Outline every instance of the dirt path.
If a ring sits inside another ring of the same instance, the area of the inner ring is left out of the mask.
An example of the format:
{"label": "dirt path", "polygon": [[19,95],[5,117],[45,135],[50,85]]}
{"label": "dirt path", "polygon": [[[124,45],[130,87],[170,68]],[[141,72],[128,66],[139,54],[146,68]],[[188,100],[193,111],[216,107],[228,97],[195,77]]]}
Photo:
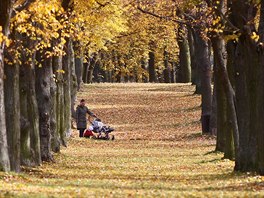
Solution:
{"label": "dirt path", "polygon": [[79,95],[79,99],[84,98],[87,100],[88,106],[96,112],[102,120],[114,126],[117,130],[116,135],[118,139],[127,140],[144,140],[148,141],[157,140],[166,140],[170,141],[179,140],[184,137],[200,133],[200,126],[199,122],[200,116],[200,110],[199,106],[200,96],[193,96],[193,88],[185,85],[173,85],[131,84],[123,85],[118,84],[116,85],[97,85],[87,86]]}
{"label": "dirt path", "polygon": [[115,127],[116,141],[98,141],[78,138],[76,130],[67,149],[63,149],[61,154],[56,155],[56,164],[45,164],[39,168],[31,169],[20,175],[14,174],[0,176],[0,195],[8,192],[8,196],[27,196],[84,197],[202,197],[230,197],[260,195],[262,187],[262,178],[251,175],[241,175],[232,173],[233,162],[221,160],[222,154],[209,153],[214,150],[215,139],[200,135],[200,97],[193,95],[194,88],[189,85],[139,84],[103,84],[99,85],[86,85],[79,94],[78,99],[85,98],[89,106],[104,122]]}

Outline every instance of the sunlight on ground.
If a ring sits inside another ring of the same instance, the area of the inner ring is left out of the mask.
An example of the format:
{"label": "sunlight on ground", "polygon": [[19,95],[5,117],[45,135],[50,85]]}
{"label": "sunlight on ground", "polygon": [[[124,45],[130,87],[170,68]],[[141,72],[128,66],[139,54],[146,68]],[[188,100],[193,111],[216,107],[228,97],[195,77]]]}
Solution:
{"label": "sunlight on ground", "polygon": [[68,148],[63,148],[61,154],[56,154],[56,164],[45,164],[40,167],[24,170],[22,174],[6,173],[0,173],[0,197],[9,197],[13,196],[30,197],[183,197],[233,197],[264,196],[264,178],[254,175],[233,173],[234,162],[226,160],[221,160],[223,154],[213,153],[215,141],[214,137],[208,137],[200,135],[200,96],[193,95],[194,89],[191,85],[159,84],[105,84],[85,85],[79,95],[79,99],[83,98],[88,101],[88,106],[106,123],[116,128],[116,141],[98,141],[86,139],[79,139],[76,131],[74,131],[74,137],[70,139]]}

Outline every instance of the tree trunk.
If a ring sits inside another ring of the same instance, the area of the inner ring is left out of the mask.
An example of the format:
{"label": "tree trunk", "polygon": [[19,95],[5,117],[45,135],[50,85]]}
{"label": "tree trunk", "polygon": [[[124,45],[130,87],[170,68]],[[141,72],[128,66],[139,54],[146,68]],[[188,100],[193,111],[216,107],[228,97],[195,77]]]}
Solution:
{"label": "tree trunk", "polygon": [[82,56],[79,57],[75,56],[75,67],[77,82],[77,91],[79,91],[81,87],[81,85],[83,81],[82,82],[83,71],[84,65]]}
{"label": "tree trunk", "polygon": [[28,76],[28,113],[29,117],[28,117],[30,124],[30,141],[32,158],[31,159],[33,165],[37,166],[41,164],[41,160],[40,141],[39,118],[39,114],[37,101],[35,83],[36,81],[35,76],[36,78],[35,69],[35,57],[36,53],[34,53],[33,52],[31,65],[30,65],[26,68]]}
{"label": "tree trunk", "polygon": [[6,123],[5,111],[4,98],[4,56],[3,52],[4,48],[2,47],[0,47],[0,171],[9,171],[10,169],[10,163],[9,159],[7,142]]}
{"label": "tree trunk", "polygon": [[[257,9],[256,2],[252,1],[246,3],[242,0],[229,2],[230,16],[230,20],[233,25],[239,28],[241,33],[238,39],[234,58],[235,72],[236,76],[235,81],[236,101],[237,119],[239,131],[239,157],[236,156],[236,161],[235,170],[244,172],[251,171],[257,171],[258,169],[257,143],[258,126],[256,122],[259,118],[258,109],[263,107],[263,100],[262,98],[258,104],[259,94],[258,86],[259,80],[259,68],[260,66],[258,60],[257,47],[251,36],[252,32],[255,32],[255,26],[252,22],[255,18],[257,14]],[[234,132],[235,144],[236,142],[236,137]]]}
{"label": "tree trunk", "polygon": [[56,71],[56,76],[55,74],[56,82],[56,89],[57,87],[56,94],[56,101],[53,103],[56,103],[56,110],[55,108],[56,114],[56,131],[52,131],[51,138],[51,142],[52,150],[55,152],[60,152],[60,142],[64,145],[66,141],[65,139],[65,135],[64,116],[64,101],[63,76],[62,72],[58,72],[61,71],[62,71],[62,57],[60,56],[56,57],[53,57],[53,71]]}
{"label": "tree trunk", "polygon": [[[51,121],[51,89],[50,91],[51,84],[52,68],[51,59],[46,58],[43,62],[39,61],[42,63],[42,67],[37,67],[36,70],[36,88],[39,116],[40,139],[41,157],[42,161],[53,161],[53,157],[51,153],[51,125],[50,127]],[[38,60],[40,60],[40,57],[38,57]]]}
{"label": "tree trunk", "polygon": [[90,57],[90,62],[88,70],[87,83],[89,83],[89,84],[93,82],[93,74],[96,63],[97,62],[96,57],[92,57],[91,59]]}
{"label": "tree trunk", "polygon": [[[5,103],[6,121],[7,137],[9,156],[10,161],[11,171],[19,172],[20,170],[20,109],[19,86],[19,65],[17,64],[11,64],[13,65],[6,64],[5,67],[5,84],[4,82],[5,91],[4,89],[5,95]],[[6,59],[8,59],[8,62],[13,60],[10,57],[6,56]]]}
{"label": "tree trunk", "polygon": [[150,51],[152,52],[149,52],[149,62],[148,66],[149,72],[149,82],[150,82],[154,83],[158,81],[157,79],[155,65],[155,56],[154,52]]}
{"label": "tree trunk", "polygon": [[101,82],[101,76],[100,78],[101,73],[100,75],[101,65],[99,64],[101,64],[100,60],[97,60],[94,67],[93,72],[93,77],[94,77],[93,81],[99,83]]}
{"label": "tree trunk", "polygon": [[165,66],[164,70],[163,74],[164,72],[164,82],[167,83],[171,83],[171,72],[170,70],[168,58],[170,57],[168,57],[168,53],[165,49],[164,52],[164,68]]}
{"label": "tree trunk", "polygon": [[[0,43],[0,171],[9,171],[10,169],[10,164],[8,152],[7,138],[6,129],[6,121],[5,108],[4,101],[5,103],[4,94],[4,57],[5,43],[1,42]],[[4,1],[0,1],[0,25],[3,29],[2,33],[6,36],[8,36],[9,32],[10,18],[12,10],[12,2],[11,0],[8,0]]]}
{"label": "tree trunk", "polygon": [[57,76],[56,75],[56,70],[54,66],[54,62],[53,62],[55,58],[53,58],[52,65],[53,67],[52,76],[49,77],[51,78],[50,81],[51,85],[50,89],[51,99],[51,107],[50,116],[51,114],[50,120],[51,138],[51,150],[54,152],[59,152],[60,150],[60,145],[58,135],[58,130],[57,125],[58,127],[57,118],[57,113],[61,113],[62,112],[57,112],[57,90],[56,80],[53,75]]}
{"label": "tree trunk", "polygon": [[217,138],[216,151],[220,151],[224,152],[224,158],[232,160],[234,159],[234,145],[233,132],[238,129],[236,125],[233,129],[232,123],[236,123],[236,117],[231,117],[236,115],[235,113],[234,100],[232,94],[232,88],[228,76],[226,69],[226,59],[224,54],[226,54],[225,45],[224,41],[216,34],[212,39],[212,41],[214,52],[215,68],[214,66],[215,80],[215,85],[217,88],[217,108],[218,106],[217,115]]}
{"label": "tree trunk", "polygon": [[186,28],[185,25],[180,25],[178,31],[178,38],[179,54],[179,75],[178,82],[182,83],[186,83],[191,82],[191,65],[190,52],[189,45],[187,37],[188,33]]}
{"label": "tree trunk", "polygon": [[[227,111],[227,125],[226,144],[225,153],[224,158],[232,160],[236,159],[235,158],[235,146],[233,121],[232,120],[238,119],[236,118],[232,118],[232,111],[235,111],[230,108],[228,106]],[[235,84],[234,77],[235,77],[234,70],[234,51],[235,49],[233,40],[226,43],[226,50],[228,55],[226,65],[227,63],[226,68],[231,86],[230,89],[233,88],[234,90],[234,82]],[[237,125],[236,128],[238,127]]]}
{"label": "tree trunk", "polygon": [[257,114],[257,108],[261,108],[257,103],[256,99],[257,97],[257,88],[256,86],[258,82],[257,63],[257,59],[253,51],[255,49],[249,45],[249,41],[243,40],[246,39],[242,37],[238,45],[235,60],[236,58],[236,74],[237,72],[235,88],[236,86],[236,101],[239,131],[240,143],[240,147],[241,157],[236,165],[236,170],[243,171],[256,171],[257,167],[257,130],[256,126]]}
{"label": "tree trunk", "polygon": [[213,97],[212,102],[212,110],[210,122],[210,134],[213,135],[217,135],[217,98],[216,83],[214,83]]}
{"label": "tree trunk", "polygon": [[171,72],[171,83],[176,83],[177,79],[176,78],[176,63],[174,62],[171,63],[171,69],[172,67]]}
{"label": "tree trunk", "polygon": [[74,108],[77,98],[78,82],[78,81],[75,68],[76,68],[75,57],[74,51],[72,46],[71,48],[70,53],[71,60],[70,63],[71,81],[70,82],[71,88],[71,117],[74,119],[76,119],[75,109]]}
{"label": "tree trunk", "polygon": [[108,79],[108,81],[109,83],[113,83],[114,82],[113,79],[113,71],[108,71],[107,73],[109,81]]}
{"label": "tree trunk", "polygon": [[21,52],[22,61],[22,65],[19,66],[20,84],[20,107],[21,111],[20,114],[21,136],[20,140],[21,148],[21,164],[25,166],[37,166],[41,164],[40,138],[39,131],[39,115],[37,101],[36,97],[35,78],[35,71],[36,53],[34,50],[34,42],[29,38],[22,38],[22,35],[18,35],[16,39],[20,41],[28,49],[32,51],[29,54],[24,51]]}
{"label": "tree trunk", "polygon": [[202,130],[203,134],[208,133],[209,133],[210,119],[211,112],[212,106],[212,100],[211,79],[211,65],[209,60],[208,43],[200,34],[201,33],[197,33],[197,42],[199,47],[197,47],[197,59],[198,67],[200,71],[201,79],[202,102],[202,113],[201,117],[202,123]]}
{"label": "tree trunk", "polygon": [[[5,57],[5,66],[4,70],[5,74],[4,88],[5,100],[6,125],[7,139],[9,155],[10,165],[11,171],[20,172],[20,166],[21,162],[20,155],[20,107],[19,84],[19,65],[16,63],[12,63],[14,58],[10,56],[6,48]],[[10,39],[14,40],[17,39],[14,33],[10,35]],[[9,48],[12,49],[16,48],[15,43]]]}
{"label": "tree trunk", "polygon": [[83,57],[84,55],[82,50],[80,46],[80,42],[74,42],[73,45],[74,62],[74,70],[71,71],[74,71],[74,75],[76,76],[77,90],[78,91],[80,90],[82,82],[84,81],[82,80],[83,74],[83,67],[84,69]]}
{"label": "tree trunk", "polygon": [[[232,160],[234,159],[234,144],[233,133],[236,133],[235,138],[236,136],[236,144],[238,141],[238,129],[237,124],[236,111],[234,103],[234,94],[233,89],[230,82],[226,67],[227,67],[227,61],[226,54],[227,52],[224,40],[222,39],[222,35],[213,32],[211,36],[211,42],[214,53],[214,58],[215,66],[214,64],[215,84],[217,87],[217,98],[218,108],[217,123],[218,121],[217,128],[218,133],[217,136],[217,143],[216,150],[225,152],[224,157],[225,158]],[[223,17],[218,14],[223,12],[225,7],[225,1],[221,0],[217,2],[209,1],[209,6],[212,6],[217,9],[214,16],[214,20],[218,19]],[[238,150],[238,144],[237,146],[237,152]],[[213,24],[213,28],[215,28]]]}
{"label": "tree trunk", "polygon": [[87,61],[89,62],[84,63],[83,66],[83,72],[82,79],[84,83],[88,83],[88,75],[90,64],[90,60]]}
{"label": "tree trunk", "polygon": [[21,117],[20,122],[21,120],[21,164],[25,166],[31,166],[31,158],[30,139],[30,122],[28,118],[29,117],[28,112],[28,103],[27,98],[28,100],[28,94],[29,94],[27,90],[28,86],[28,82],[27,69],[28,65],[24,64],[20,66],[20,101]]}
{"label": "tree trunk", "polygon": [[72,66],[71,62],[74,55],[72,53],[72,42],[69,38],[65,46],[66,55],[63,58],[63,63],[62,67],[64,71],[64,109],[63,107],[64,113],[64,121],[65,131],[66,137],[69,137],[71,134],[71,64]]}
{"label": "tree trunk", "polygon": [[192,28],[188,28],[188,40],[190,55],[191,71],[191,79],[192,85],[196,85],[198,77],[199,77],[198,74],[197,69],[198,71],[196,60],[195,48],[194,37],[193,30]]}
{"label": "tree trunk", "polygon": [[[216,151],[224,152],[227,143],[226,141],[227,125],[227,107],[226,94],[225,94],[221,80],[221,78],[218,67],[220,67],[216,65],[214,70],[215,76],[215,86],[216,92],[217,112],[217,132]],[[215,55],[217,54],[216,52]]]}
{"label": "tree trunk", "polygon": [[235,153],[234,136],[234,132],[232,124],[232,110],[229,108],[228,107],[226,112],[227,114],[227,127],[225,137],[225,144],[224,155],[224,159],[235,160]]}
{"label": "tree trunk", "polygon": [[[227,71],[226,66],[226,57],[224,56],[226,53],[225,44],[223,39],[218,36],[216,36],[211,39],[212,41],[212,45],[214,52],[216,64],[217,68],[216,67],[217,73],[219,78],[218,81],[223,87],[224,92],[226,96],[227,106],[228,111],[226,109],[226,114],[228,113],[229,115],[227,118],[227,123],[223,123],[218,125],[219,128],[223,127],[223,125],[227,127],[226,138],[226,142],[225,155],[229,157],[227,158],[232,158],[233,152],[234,154],[232,143],[235,146],[235,152],[236,164],[239,159],[240,154],[239,147],[239,134],[237,118],[237,114],[235,104],[235,98],[234,91],[230,82]],[[232,130],[228,130],[230,125],[231,125]],[[219,98],[219,101],[224,100],[221,98]],[[222,104],[222,108],[224,109],[224,104]],[[234,142],[233,143],[232,142],[233,137],[234,138]],[[218,107],[221,108],[221,106]],[[230,133],[232,132],[233,134]]]}
{"label": "tree trunk", "polygon": [[[264,121],[263,123],[264,107],[263,103],[264,95],[264,56],[263,47],[262,45],[262,49],[259,50],[259,59],[258,61],[260,65],[259,68],[259,72],[258,91],[258,98],[257,103],[260,104],[257,113],[259,120],[256,121],[258,124],[258,169],[257,171],[262,175],[264,175]],[[260,17],[259,26],[258,32],[260,37],[259,42],[260,42],[264,43],[264,1],[261,1]]]}
{"label": "tree trunk", "polygon": [[201,63],[199,61],[199,57],[196,55],[200,53],[200,49],[202,48],[200,41],[200,37],[198,32],[194,30],[193,29],[192,33],[194,41],[194,55],[192,60],[195,68],[194,72],[195,78],[195,82],[194,84],[196,85],[195,94],[202,94],[201,76],[201,71],[200,67],[199,67]]}

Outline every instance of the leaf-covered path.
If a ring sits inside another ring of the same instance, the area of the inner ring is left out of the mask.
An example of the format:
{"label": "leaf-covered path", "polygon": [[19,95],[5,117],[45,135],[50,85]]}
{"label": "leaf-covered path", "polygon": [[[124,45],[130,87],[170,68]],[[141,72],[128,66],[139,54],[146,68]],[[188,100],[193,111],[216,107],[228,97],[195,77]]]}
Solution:
{"label": "leaf-covered path", "polygon": [[79,94],[78,99],[85,98],[89,107],[106,123],[115,127],[116,141],[98,141],[78,138],[78,133],[74,132],[74,137],[70,139],[68,148],[64,148],[61,153],[55,156],[56,164],[45,164],[38,168],[26,169],[21,174],[7,173],[0,173],[0,196],[45,197],[149,197],[205,197],[234,197],[254,195],[264,195],[264,185],[262,177],[251,175],[241,175],[232,173],[234,162],[221,160],[222,154],[213,154],[215,139],[200,135],[200,96],[193,95],[194,87],[187,85],[143,84],[102,84],[98,85],[86,85]]}

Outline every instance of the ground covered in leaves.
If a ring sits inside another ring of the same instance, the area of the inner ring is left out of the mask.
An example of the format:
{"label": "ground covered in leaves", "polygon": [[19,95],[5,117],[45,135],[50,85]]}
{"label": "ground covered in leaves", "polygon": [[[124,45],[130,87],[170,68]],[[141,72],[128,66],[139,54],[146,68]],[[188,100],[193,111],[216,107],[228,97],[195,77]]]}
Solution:
{"label": "ground covered in leaves", "polygon": [[215,146],[215,138],[202,136],[200,126],[200,96],[193,95],[194,87],[182,84],[177,85],[153,84],[101,84],[99,85],[86,85],[78,95],[78,99],[85,98],[90,108],[106,123],[116,128],[115,141],[100,141],[78,138],[77,132],[73,131],[73,136],[68,143],[68,148],[63,148],[60,154],[55,155],[56,163],[44,164],[40,167],[24,169],[21,174],[9,173],[0,173],[0,197],[139,197],[231,197],[264,196],[264,178],[257,175],[233,173],[234,162],[226,160],[221,160],[222,154],[212,152]]}

